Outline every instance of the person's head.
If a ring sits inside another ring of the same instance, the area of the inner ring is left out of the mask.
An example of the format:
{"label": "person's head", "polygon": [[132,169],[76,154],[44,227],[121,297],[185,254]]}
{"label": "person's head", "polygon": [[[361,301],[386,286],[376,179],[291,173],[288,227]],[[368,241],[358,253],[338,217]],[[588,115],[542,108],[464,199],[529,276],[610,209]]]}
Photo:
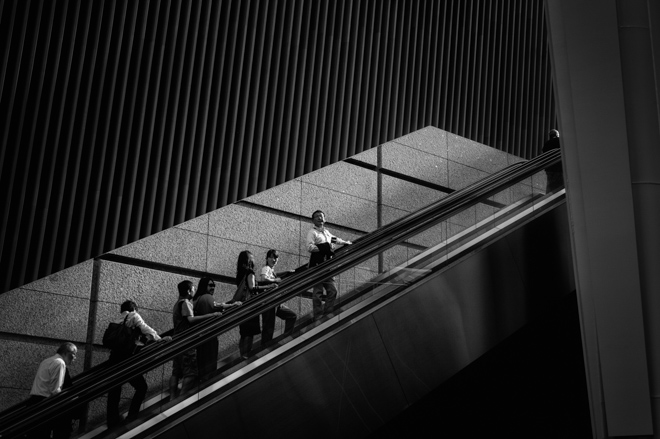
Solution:
{"label": "person's head", "polygon": [[57,353],[63,358],[66,365],[70,366],[72,362],[76,359],[77,355],[77,348],[75,344],[70,342],[66,342],[59,346]]}
{"label": "person's head", "polygon": [[245,273],[248,269],[253,270],[254,268],[254,258],[251,252],[247,250],[243,250],[245,251],[240,252],[238,256],[236,274],[237,272],[237,280],[239,283]]}
{"label": "person's head", "polygon": [[198,286],[197,293],[196,297],[200,297],[205,294],[213,295],[215,291],[215,283],[212,278],[204,277],[200,279]]}
{"label": "person's head", "polygon": [[120,308],[120,312],[128,311],[129,312],[137,312],[138,308],[137,303],[131,300],[127,300],[122,303]]}
{"label": "person's head", "polygon": [[324,212],[320,210],[316,210],[311,216],[313,224],[317,227],[321,227],[325,222],[325,219]]}
{"label": "person's head", "polygon": [[188,298],[192,297],[194,295],[195,289],[194,284],[189,280],[185,280],[181,282],[180,282],[177,287],[178,287],[179,297]]}
{"label": "person's head", "polygon": [[276,264],[277,264],[279,258],[279,254],[277,250],[273,249],[269,249],[266,256],[266,261],[269,266],[272,267]]}
{"label": "person's head", "polygon": [[555,138],[559,138],[559,131],[555,129],[553,129],[549,131],[548,135],[550,139]]}

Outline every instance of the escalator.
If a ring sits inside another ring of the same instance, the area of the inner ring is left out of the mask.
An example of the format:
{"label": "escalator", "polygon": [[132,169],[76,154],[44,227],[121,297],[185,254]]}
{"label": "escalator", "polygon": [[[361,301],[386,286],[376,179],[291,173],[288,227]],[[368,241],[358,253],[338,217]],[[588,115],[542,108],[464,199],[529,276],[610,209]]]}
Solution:
{"label": "escalator", "polygon": [[[73,387],[32,407],[20,405],[0,414],[0,438],[16,437],[84,405],[89,415],[84,437],[215,437],[221,434],[239,437],[366,436],[519,329],[543,314],[544,310],[574,290],[563,189],[546,195],[541,187],[543,168],[560,161],[559,151],[551,151],[529,162],[516,164],[444,199],[361,238],[323,265],[291,275],[275,290],[177,336],[172,342],[151,345],[125,362],[112,367],[99,366],[77,376]],[[223,333],[236,330],[238,324],[310,289],[314,284],[335,275],[343,288],[336,310],[319,321],[307,316],[300,319],[292,336],[278,336],[271,345],[260,347],[248,362],[235,355],[222,359],[215,375],[206,379],[196,390],[170,402],[167,383],[172,358]],[[109,431],[102,425],[106,391],[141,374],[147,374],[151,392],[138,419]],[[461,228],[452,219],[457,216],[474,218],[472,227]]]}

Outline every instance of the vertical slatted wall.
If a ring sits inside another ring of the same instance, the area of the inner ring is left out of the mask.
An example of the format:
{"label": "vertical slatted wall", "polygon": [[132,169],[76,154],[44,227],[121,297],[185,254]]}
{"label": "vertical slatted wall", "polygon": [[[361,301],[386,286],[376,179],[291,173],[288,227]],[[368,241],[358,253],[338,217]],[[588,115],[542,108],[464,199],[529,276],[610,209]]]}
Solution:
{"label": "vertical slatted wall", "polygon": [[425,1],[349,0],[0,0],[0,268],[0,291],[5,291],[108,251],[428,125],[528,158],[536,155],[555,116],[542,0],[429,0]]}

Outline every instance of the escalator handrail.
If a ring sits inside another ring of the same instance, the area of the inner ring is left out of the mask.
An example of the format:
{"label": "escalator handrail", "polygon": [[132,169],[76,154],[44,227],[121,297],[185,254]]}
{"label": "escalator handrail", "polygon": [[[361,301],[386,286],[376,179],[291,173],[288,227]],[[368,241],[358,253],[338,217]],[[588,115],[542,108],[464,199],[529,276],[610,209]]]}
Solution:
{"label": "escalator handrail", "polygon": [[561,160],[560,150],[552,150],[529,161],[516,163],[465,188],[454,192],[440,200],[356,240],[354,244],[338,251],[333,259],[311,269],[296,273],[284,279],[277,288],[250,301],[239,307],[230,309],[221,317],[209,319],[177,336],[170,343],[158,343],[117,364],[102,368],[96,372],[74,381],[74,386],[37,404],[16,410],[8,410],[0,415],[0,439],[24,433],[43,424],[56,417],[105,394],[111,389],[149,371],[219,335],[293,297],[326,279],[341,273],[422,231],[491,196],[506,187],[521,181]]}

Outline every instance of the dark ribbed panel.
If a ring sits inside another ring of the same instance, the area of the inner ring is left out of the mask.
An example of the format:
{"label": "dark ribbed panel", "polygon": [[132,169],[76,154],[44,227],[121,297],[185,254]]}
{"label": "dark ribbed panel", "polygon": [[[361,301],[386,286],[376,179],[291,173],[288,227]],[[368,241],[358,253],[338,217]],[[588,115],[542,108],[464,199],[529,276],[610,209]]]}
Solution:
{"label": "dark ribbed panel", "polygon": [[1,270],[0,287],[5,291],[111,250],[428,125],[528,158],[535,156],[555,118],[542,0],[340,1],[228,0],[224,1],[0,0],[0,106]]}

